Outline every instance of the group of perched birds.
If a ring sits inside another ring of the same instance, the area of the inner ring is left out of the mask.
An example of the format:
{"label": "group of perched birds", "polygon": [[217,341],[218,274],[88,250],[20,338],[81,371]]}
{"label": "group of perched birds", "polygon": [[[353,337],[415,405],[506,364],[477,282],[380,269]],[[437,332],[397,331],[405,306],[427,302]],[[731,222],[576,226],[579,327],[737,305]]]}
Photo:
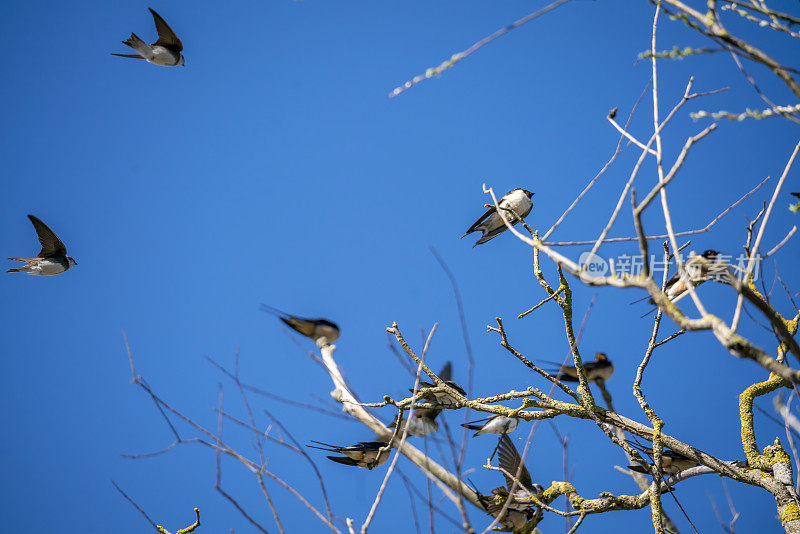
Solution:
{"label": "group of perched birds", "polygon": [[[517,449],[508,435],[516,430],[520,422],[518,418],[501,415],[493,415],[485,418],[460,425],[474,432],[473,437],[490,434],[500,436],[495,452],[498,458],[498,465],[506,484],[493,489],[490,494],[483,494],[473,485],[479,503],[487,514],[496,519],[501,528],[518,531],[534,519],[541,520],[543,509],[537,502],[545,488],[534,482]],[[388,427],[393,429],[400,425],[396,432],[405,432],[410,436],[425,436],[438,430],[437,418],[444,408],[457,403],[458,399],[430,382],[420,381],[416,390],[409,388],[409,392],[416,393],[415,400],[424,402],[427,406],[414,408],[409,419],[394,420]],[[390,441],[377,441],[359,442],[346,447],[313,440],[309,447],[333,453],[326,458],[338,463],[371,470],[381,466],[388,460],[392,446]],[[323,347],[339,338],[340,330],[336,324],[326,319],[314,319],[295,316],[263,304],[262,310],[277,316],[287,326],[314,341],[318,346]],[[595,383],[603,383],[611,378],[615,367],[605,353],[597,351],[594,361],[583,363],[586,380]],[[661,457],[662,472],[667,475],[674,475],[699,464],[671,450],[664,450]],[[575,382],[579,380],[577,367],[563,364],[547,371],[561,381]],[[467,395],[464,389],[452,379],[452,364],[448,361],[438,375],[445,385],[462,396]],[[633,471],[648,474],[653,467],[652,461],[648,466],[638,465],[628,466]],[[653,450],[632,442],[635,447],[652,458]],[[560,365],[553,362],[545,362],[554,365]]]}
{"label": "group of perched birds", "polygon": [[[543,493],[542,486],[534,483],[518,451],[508,435],[517,429],[520,419],[501,415],[495,415],[461,425],[474,432],[473,437],[490,434],[500,436],[495,452],[506,484],[492,490],[488,496],[475,489],[479,501],[487,513],[498,520],[501,527],[513,530],[521,529],[536,516],[541,517],[542,509],[531,499]],[[467,230],[463,237],[478,231],[482,234],[473,247],[492,240],[508,228],[504,219],[513,226],[529,215],[532,209],[533,192],[519,187],[510,191],[481,215]],[[8,258],[25,264],[8,270],[39,276],[50,276],[62,273],[77,265],[58,236],[36,216],[28,215],[42,247],[36,258]],[[159,66],[185,66],[182,43],[173,30],[157,12],[150,8],[158,37],[154,43],[148,44],[134,33],[122,43],[135,50],[136,54],[112,54],[123,58],[142,59]],[[424,402],[427,406],[413,409],[410,419],[401,418],[388,426],[416,437],[425,436],[438,430],[437,418],[445,407],[455,404],[458,400],[432,383],[421,381],[418,386],[415,400]],[[387,441],[360,442],[349,446],[339,446],[313,440],[310,447],[338,454],[326,456],[332,461],[350,466],[372,469],[381,466],[389,458],[391,446]],[[333,321],[295,316],[263,304],[262,310],[275,315],[287,326],[312,340],[320,347],[332,344],[340,337],[340,329]],[[688,260],[681,273],[675,275],[667,284],[666,293],[670,300],[677,300],[687,292],[690,283],[696,286],[708,279],[710,268],[718,256],[717,251],[710,250]],[[583,365],[588,382],[608,381],[615,368],[604,352],[598,352],[594,361]],[[697,464],[671,451],[665,451],[661,458],[664,473],[674,474]],[[578,373],[574,366],[561,365],[549,371],[562,381],[578,381]],[[464,389],[452,380],[452,367],[449,361],[438,375],[448,387],[462,396],[466,396]],[[648,472],[644,466],[629,466],[634,471]]]}

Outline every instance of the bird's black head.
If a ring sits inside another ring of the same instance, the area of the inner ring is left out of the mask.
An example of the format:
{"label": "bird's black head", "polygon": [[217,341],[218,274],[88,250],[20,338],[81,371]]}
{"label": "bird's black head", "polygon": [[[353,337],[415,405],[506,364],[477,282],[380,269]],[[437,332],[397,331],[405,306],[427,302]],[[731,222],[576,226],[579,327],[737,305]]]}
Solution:
{"label": "bird's black head", "polygon": [[598,362],[604,362],[608,360],[607,356],[605,353],[601,352],[597,352],[596,354],[595,361]]}
{"label": "bird's black head", "polygon": [[534,193],[528,190],[523,189],[523,191],[528,198],[533,198],[531,197],[535,194]]}
{"label": "bird's black head", "polygon": [[714,260],[720,252],[710,249],[708,250],[707,250],[702,253],[702,257],[703,257],[709,260]]}

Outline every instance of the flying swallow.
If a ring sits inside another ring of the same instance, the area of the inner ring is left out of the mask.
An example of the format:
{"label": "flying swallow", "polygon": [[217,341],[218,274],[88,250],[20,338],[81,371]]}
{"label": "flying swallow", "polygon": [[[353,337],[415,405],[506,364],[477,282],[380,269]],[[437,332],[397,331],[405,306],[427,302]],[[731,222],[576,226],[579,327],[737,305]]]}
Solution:
{"label": "flying swallow", "polygon": [[[513,225],[518,222],[511,210],[520,218],[524,218],[529,214],[532,209],[532,204],[531,197],[535,194],[527,190],[518,188],[509,192],[499,200],[498,205],[504,212],[505,217]],[[507,229],[500,214],[498,214],[496,208],[492,206],[469,228],[462,238],[473,232],[480,230],[483,236],[477,241],[473,247],[486,242],[492,239]]]}
{"label": "flying swallow", "polygon": [[326,319],[312,319],[299,317],[288,314],[268,305],[262,304],[261,310],[276,316],[289,327],[303,335],[313,340],[318,347],[322,347],[331,344],[339,338],[340,334],[339,327],[334,323]]}
{"label": "flying swallow", "polygon": [[181,41],[170,27],[158,13],[149,8],[154,20],[158,36],[158,40],[150,45],[146,43],[134,33],[126,40],[121,42],[137,51],[137,54],[123,54],[111,53],[116,56],[135,59],[144,59],[150,63],[161,66],[177,66],[184,65],[184,58],[181,52],[183,48]]}
{"label": "flying swallow", "polygon": [[487,513],[494,518],[499,518],[498,523],[501,528],[509,530],[513,532],[521,532],[526,525],[535,518],[540,520],[542,516],[542,511],[529,506],[522,510],[518,510],[510,507],[507,508],[506,513],[500,516],[504,505],[504,500],[498,503],[494,496],[484,495],[473,486],[476,495],[479,502]]}
{"label": "flying swallow", "polygon": [[[662,450],[662,473],[669,475],[676,475],[686,470],[701,465],[697,462],[692,460],[681,454],[669,449]],[[643,447],[637,444],[628,442],[632,445],[652,458],[654,453],[651,448]],[[632,465],[627,467],[633,471],[648,474],[651,472],[640,465]],[[652,463],[647,464],[652,468],[655,465]]]}
{"label": "flying swallow", "polygon": [[[594,362],[588,362],[583,364],[586,377],[589,382],[607,381],[613,373],[614,369],[613,363],[608,359],[605,353],[597,351]],[[558,369],[550,372],[553,374],[557,373],[556,378],[562,381],[571,382],[578,382],[578,374],[575,366],[568,366],[564,365]],[[554,362],[547,362],[552,364]]]}
{"label": "flying swallow", "polygon": [[506,434],[514,431],[518,426],[519,422],[519,418],[512,418],[501,415],[497,415],[490,417],[460,425],[470,430],[478,431],[472,437],[488,434]]}
{"label": "flying swallow", "polygon": [[27,264],[20,267],[10,269],[6,272],[20,272],[40,276],[49,276],[59,274],[77,265],[76,261],[67,255],[67,251],[65,246],[51,229],[35,216],[29,214],[28,216],[36,231],[42,248],[37,258],[7,258],[13,261],[25,262]]}
{"label": "flying swallow", "polygon": [[[403,418],[400,422],[401,426],[399,431],[404,431],[407,425],[407,435],[420,437],[429,434],[438,430],[439,425],[436,419],[443,409],[439,408],[415,408],[410,419]],[[450,380],[452,377],[452,366],[451,362],[447,362],[438,375],[441,379],[451,387],[463,395],[467,395],[462,388]],[[436,394],[430,391],[427,396],[423,395],[424,399],[433,404],[451,404],[456,401],[449,394]],[[426,382],[420,382],[420,387],[419,391],[422,391],[424,385],[429,388],[437,386]],[[394,428],[397,422],[393,421],[388,428]]]}
{"label": "flying swallow", "polygon": [[[498,487],[492,490],[493,494],[502,498],[501,505],[508,498],[513,486],[515,490],[508,508],[522,511],[532,504],[531,496],[536,496],[542,493],[545,489],[540,485],[532,482],[531,476],[524,464],[515,446],[507,434],[501,434],[498,446],[498,463],[503,472],[507,487]],[[518,481],[515,485],[513,477],[517,475],[519,469]]]}
{"label": "flying swallow", "polygon": [[388,442],[375,441],[373,442],[360,442],[351,446],[342,447],[312,440],[312,443],[316,443],[324,447],[309,445],[308,447],[342,454],[345,456],[327,456],[328,459],[346,465],[366,468],[370,470],[381,465],[386,462],[390,454],[390,449],[386,447]]}

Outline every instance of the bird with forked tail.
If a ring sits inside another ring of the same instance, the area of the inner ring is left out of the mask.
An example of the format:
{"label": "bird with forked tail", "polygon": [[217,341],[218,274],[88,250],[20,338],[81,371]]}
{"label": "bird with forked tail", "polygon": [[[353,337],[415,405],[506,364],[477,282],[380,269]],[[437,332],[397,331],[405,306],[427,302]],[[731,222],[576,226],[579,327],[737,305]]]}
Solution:
{"label": "bird with forked tail", "polygon": [[274,307],[262,303],[261,310],[276,316],[285,324],[292,329],[305,336],[313,340],[318,347],[322,347],[331,344],[339,338],[340,334],[339,326],[329,320],[320,318],[314,319],[299,317],[288,314]]}
{"label": "bird with forked tail", "polygon": [[125,54],[111,53],[116,56],[134,59],[144,59],[150,63],[161,66],[183,66],[185,62],[182,52],[183,47],[182,43],[175,33],[159,14],[152,9],[149,9],[153,17],[158,35],[158,41],[148,45],[134,33],[122,43],[136,50],[137,54]]}
{"label": "bird with forked tail", "polygon": [[323,446],[308,445],[308,447],[342,454],[345,456],[327,456],[327,458],[338,463],[351,466],[366,468],[370,470],[385,463],[389,456],[391,450],[387,446],[387,442],[378,441],[370,442],[360,442],[351,446],[337,446],[312,440],[312,442]]}
{"label": "bird with forked tail", "polygon": [[25,265],[7,270],[8,273],[20,272],[38,276],[50,276],[59,274],[77,265],[76,261],[67,255],[66,247],[52,230],[38,218],[29,214],[28,217],[36,231],[42,248],[37,258],[7,258],[12,261],[25,262]]}
{"label": "bird with forked tail", "polygon": [[461,426],[470,430],[476,430],[472,437],[489,434],[505,434],[513,432],[518,426],[519,422],[519,418],[513,418],[501,415],[494,416],[463,424]]}
{"label": "bird with forked tail", "polygon": [[[666,283],[664,291],[668,299],[674,303],[681,299],[689,292],[690,283],[694,288],[716,276],[727,276],[727,266],[718,251],[709,248],[699,255],[692,253],[683,266],[683,270],[673,275]],[[632,302],[632,304],[648,298],[648,302],[654,306],[655,301],[651,298],[645,297]],[[648,316],[658,308],[654,308],[645,313],[642,317]]]}
{"label": "bird with forked tail", "polygon": [[[510,191],[498,201],[498,205],[506,219],[512,226],[518,223],[517,217],[523,219],[532,211],[532,197],[534,193],[524,189],[518,188]],[[491,206],[476,222],[472,224],[462,238],[476,231],[482,231],[482,236],[473,247],[486,242],[492,239],[507,229],[502,216],[497,211],[496,206]]]}
{"label": "bird with forked tail", "polygon": [[[614,372],[614,366],[605,353],[597,351],[594,362],[585,362],[583,366],[586,376],[588,382],[608,381]],[[579,382],[576,366],[561,365],[561,367],[547,371],[551,374],[555,375],[559,380],[567,382]],[[545,362],[554,365],[559,365],[554,362]]]}

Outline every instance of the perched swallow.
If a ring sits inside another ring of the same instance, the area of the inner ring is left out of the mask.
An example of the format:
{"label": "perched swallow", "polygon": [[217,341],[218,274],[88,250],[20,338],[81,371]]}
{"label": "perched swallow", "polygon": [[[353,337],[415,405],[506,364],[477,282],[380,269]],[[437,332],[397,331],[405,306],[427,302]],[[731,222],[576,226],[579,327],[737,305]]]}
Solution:
{"label": "perched swallow", "polygon": [[[605,353],[597,351],[594,362],[588,362],[583,364],[588,382],[597,382],[601,380],[605,381],[609,379],[613,373],[614,369],[613,363],[608,359]],[[556,377],[561,381],[574,382],[578,382],[578,374],[575,366],[568,366],[564,365],[558,369],[549,372],[552,374],[558,373]],[[552,364],[554,362],[547,362]]]}
{"label": "perched swallow", "polygon": [[[436,419],[443,409],[437,408],[415,408],[410,419],[401,418],[400,425],[400,432],[404,431],[406,426],[408,427],[407,434],[411,436],[415,436],[420,437],[436,431],[439,426]],[[466,395],[462,388],[450,380],[452,377],[452,366],[451,362],[447,362],[438,375],[446,383],[464,395]],[[442,395],[431,393],[424,399],[433,404],[447,404],[447,402],[441,402],[436,398]],[[420,392],[423,388],[423,384],[428,387],[435,387],[435,385],[424,382],[420,382]],[[449,403],[456,401],[449,395],[443,394],[442,400],[452,399]],[[396,425],[396,420],[388,426],[393,429]]]}
{"label": "perched swallow", "polygon": [[[669,475],[675,475],[701,464],[669,449],[662,450],[662,473]],[[630,465],[629,469],[636,472],[648,474],[651,473],[647,469],[640,465]],[[644,447],[632,443],[630,444],[639,449],[652,458],[653,454],[652,449]],[[651,468],[654,466],[653,462],[648,464]]]}
{"label": "perched swallow", "polygon": [[[532,209],[532,204],[531,197],[535,194],[527,190],[518,188],[509,192],[499,200],[498,205],[502,209],[507,220],[513,225],[519,222],[509,210],[512,210],[520,218],[524,219],[529,214]],[[482,237],[477,241],[473,247],[486,242],[492,239],[507,229],[500,214],[498,214],[496,208],[492,206],[469,228],[462,238],[478,230],[482,231]]]}
{"label": "perched swallow", "polygon": [[[436,392],[424,391],[438,387],[435,383],[421,381],[419,384],[418,393],[421,393],[423,398],[432,403],[446,405],[454,404],[458,401],[452,396],[445,392]],[[439,378],[443,380],[445,384],[463,396],[466,396],[466,393],[461,386],[451,380],[452,374],[452,366],[451,362],[447,362],[439,374]],[[413,393],[413,388],[408,390]]]}
{"label": "perched swallow", "polygon": [[[506,481],[506,487],[499,487],[492,490],[493,494],[502,498],[501,506],[514,486],[513,497],[508,508],[522,511],[532,504],[531,496],[537,496],[545,490],[541,485],[533,483],[530,475],[513,443],[507,434],[501,434],[498,446],[498,462]],[[512,477],[516,476],[519,468],[518,483],[514,484],[514,480]]]}
{"label": "perched swallow", "polygon": [[184,65],[184,58],[181,52],[183,48],[180,40],[174,32],[158,13],[149,8],[154,20],[159,39],[150,45],[146,43],[134,33],[122,43],[136,50],[139,54],[123,54],[111,53],[116,56],[135,59],[144,59],[150,63],[161,66],[177,66]]}
{"label": "perched swallow", "polygon": [[[399,432],[404,432],[406,427],[408,428],[407,433],[410,436],[421,437],[436,431],[439,427],[436,417],[441,413],[442,409],[437,409],[415,408],[410,420],[403,418],[400,423],[400,428]],[[389,428],[394,428],[396,425],[396,420],[389,425]]]}
{"label": "perched swallow", "polygon": [[496,415],[491,417],[463,424],[461,426],[471,430],[477,431],[472,437],[488,434],[505,434],[513,432],[518,426],[519,422],[519,418],[512,418],[501,415]]}
{"label": "perched swallow", "polygon": [[322,347],[331,344],[339,338],[340,334],[339,327],[334,323],[326,319],[313,319],[298,317],[288,314],[268,305],[262,304],[261,310],[276,316],[289,327],[303,335],[313,340],[318,347]]}
{"label": "perched swallow", "polygon": [[25,262],[27,264],[20,267],[10,269],[6,272],[20,272],[40,276],[50,276],[59,274],[77,265],[76,261],[67,255],[67,251],[65,246],[51,229],[35,216],[29,214],[28,216],[36,231],[42,248],[37,258],[7,258],[13,261]]}
{"label": "perched swallow", "polygon": [[665,293],[671,301],[674,301],[689,290],[688,282],[690,281],[696,287],[718,272],[718,268],[717,260],[720,252],[713,250],[706,250],[700,255],[691,255],[689,259],[684,263],[684,272],[673,275],[668,281],[665,288]]}
{"label": "perched swallow", "polygon": [[[671,302],[676,302],[689,293],[689,281],[695,287],[716,276],[723,275],[726,268],[718,251],[709,249],[698,255],[692,253],[683,266],[683,271],[674,274],[667,282],[665,288],[665,294]],[[641,317],[645,317],[658,308],[653,308]],[[648,302],[654,306],[655,302],[652,298],[648,298]],[[632,303],[638,302],[644,299],[640,299]]]}
{"label": "perched swallow", "polygon": [[387,442],[376,441],[372,442],[360,442],[354,445],[345,447],[336,446],[325,443],[312,440],[312,443],[316,443],[324,447],[309,445],[307,447],[343,454],[346,456],[327,456],[328,459],[346,465],[366,468],[370,470],[381,465],[386,462],[390,454],[390,449],[386,448]]}

